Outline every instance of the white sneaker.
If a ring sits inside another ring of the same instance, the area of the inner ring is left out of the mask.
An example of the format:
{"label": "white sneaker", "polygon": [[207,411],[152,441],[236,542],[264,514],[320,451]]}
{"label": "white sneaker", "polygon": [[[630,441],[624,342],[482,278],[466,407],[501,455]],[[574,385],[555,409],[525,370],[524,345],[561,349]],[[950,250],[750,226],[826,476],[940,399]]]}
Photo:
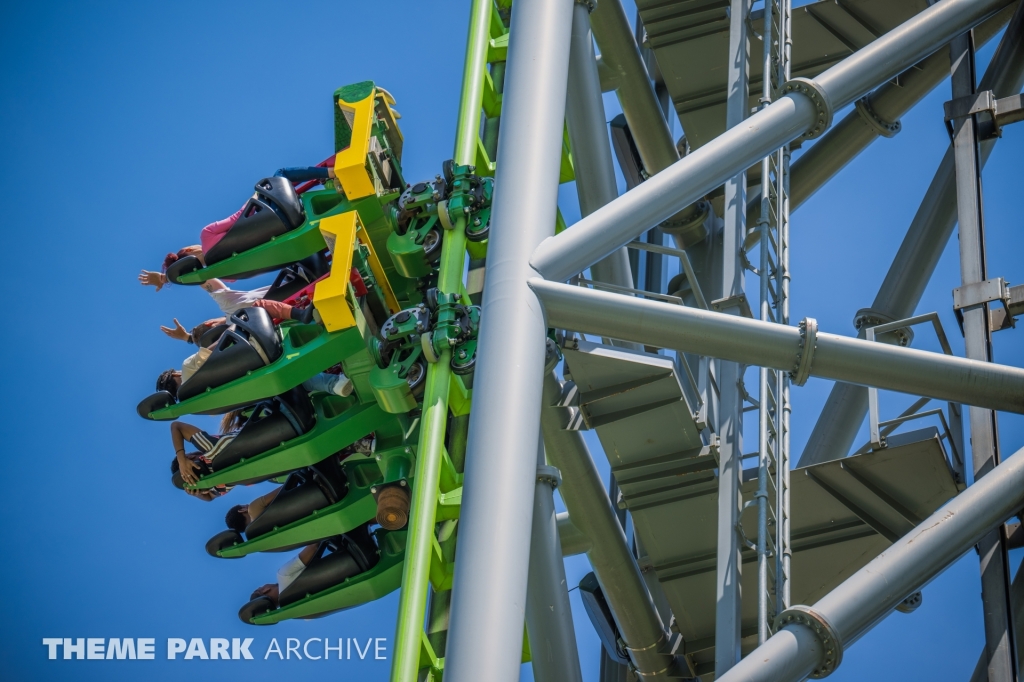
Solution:
{"label": "white sneaker", "polygon": [[337,380],[332,384],[331,392],[338,396],[345,397],[349,396],[353,391],[354,386],[352,381],[348,377],[343,374],[337,376]]}

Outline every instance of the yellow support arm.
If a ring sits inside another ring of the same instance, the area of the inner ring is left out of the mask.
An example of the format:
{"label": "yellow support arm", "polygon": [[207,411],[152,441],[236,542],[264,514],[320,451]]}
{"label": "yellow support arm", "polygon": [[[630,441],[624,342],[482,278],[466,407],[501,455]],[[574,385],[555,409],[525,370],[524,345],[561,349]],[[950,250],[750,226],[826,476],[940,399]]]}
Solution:
{"label": "yellow support arm", "polygon": [[352,129],[350,145],[336,154],[334,170],[336,178],[348,199],[353,200],[374,195],[376,190],[373,180],[367,169],[367,157],[371,144],[371,131],[373,122],[375,87],[368,96],[361,100],[351,103],[338,99],[337,103]]}
{"label": "yellow support arm", "polygon": [[357,211],[350,211],[345,213],[324,218],[320,222],[319,228],[332,254],[332,262],[330,275],[316,285],[313,298],[314,304],[326,328],[330,332],[345,330],[357,324],[348,299],[354,248],[357,231],[361,226]]}

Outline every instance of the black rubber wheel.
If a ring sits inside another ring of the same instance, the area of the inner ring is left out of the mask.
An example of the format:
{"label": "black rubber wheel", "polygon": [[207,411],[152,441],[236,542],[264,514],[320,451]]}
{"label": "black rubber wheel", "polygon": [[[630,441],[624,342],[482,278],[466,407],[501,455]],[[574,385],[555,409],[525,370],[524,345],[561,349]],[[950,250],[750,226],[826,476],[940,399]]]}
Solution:
{"label": "black rubber wheel", "polygon": [[426,373],[426,369],[422,361],[417,361],[408,370],[406,379],[413,395],[418,398],[422,396],[425,385]]}
{"label": "black rubber wheel", "polygon": [[427,261],[433,263],[437,261],[441,254],[441,247],[443,239],[441,231],[437,229],[430,229],[427,233],[422,244]]}

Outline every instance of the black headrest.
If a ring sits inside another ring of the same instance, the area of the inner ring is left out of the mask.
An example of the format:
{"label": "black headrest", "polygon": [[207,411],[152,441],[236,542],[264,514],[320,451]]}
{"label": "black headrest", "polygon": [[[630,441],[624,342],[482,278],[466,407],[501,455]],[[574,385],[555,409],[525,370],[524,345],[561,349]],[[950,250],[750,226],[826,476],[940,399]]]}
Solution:
{"label": "black headrest", "polygon": [[137,412],[139,416],[145,419],[152,419],[150,413],[175,404],[176,400],[171,394],[166,391],[159,391],[142,400],[137,407]]}
{"label": "black headrest", "polygon": [[246,624],[253,624],[251,619],[255,617],[274,609],[274,603],[269,597],[261,596],[245,604],[239,611],[239,618]]}
{"label": "black headrest", "polygon": [[203,269],[203,264],[196,256],[185,256],[175,261],[167,268],[165,273],[169,281],[176,284],[183,284],[178,280],[181,276]]}
{"label": "black headrest", "polygon": [[226,322],[212,327],[202,334],[199,340],[198,346],[202,348],[207,348],[216,342],[230,327]]}
{"label": "black headrest", "polygon": [[283,351],[282,347],[271,317],[264,308],[243,308],[231,316],[230,323],[235,325],[237,330],[243,331],[258,343],[266,355],[269,362],[274,362],[279,358]]}
{"label": "black headrest", "polygon": [[221,532],[214,536],[207,542],[205,547],[208,554],[216,558],[242,558],[240,557],[222,557],[218,553],[219,550],[225,549],[244,542],[244,538],[235,530],[227,530]]}
{"label": "black headrest", "polygon": [[304,206],[290,181],[285,178],[276,176],[261,179],[254,187],[258,197],[277,211],[284,218],[286,223],[293,229],[302,224],[305,219]]}
{"label": "black headrest", "polygon": [[264,298],[269,300],[284,301],[328,273],[330,269],[330,264],[326,256],[326,252],[321,251],[298,262],[288,265],[280,271]]}
{"label": "black headrest", "polygon": [[316,420],[316,413],[308,394],[304,388],[298,386],[274,398],[280,405],[281,410],[299,434],[305,433],[312,429]]}

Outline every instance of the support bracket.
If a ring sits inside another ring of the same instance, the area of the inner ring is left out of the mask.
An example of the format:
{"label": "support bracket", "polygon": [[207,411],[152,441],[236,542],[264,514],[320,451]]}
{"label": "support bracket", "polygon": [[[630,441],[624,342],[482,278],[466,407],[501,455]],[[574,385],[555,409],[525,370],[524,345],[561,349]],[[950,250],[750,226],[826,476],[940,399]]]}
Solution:
{"label": "support bracket", "polygon": [[738,308],[738,312],[740,316],[750,319],[754,319],[749,302],[745,294],[741,293],[736,295],[715,300],[710,303],[710,309],[717,312],[723,312],[732,308]]}
{"label": "support bracket", "polygon": [[[1007,282],[1002,277],[997,277],[953,288],[954,312],[963,333],[963,310],[977,307],[992,302],[998,302],[1002,304],[1002,315],[999,321],[1000,329],[1005,328],[1001,325],[1014,326],[1010,305],[1011,297],[1011,290]],[[989,317],[990,329],[994,329],[995,321],[990,310]]]}
{"label": "support bracket", "polygon": [[978,141],[1000,137],[1002,133],[1001,126],[1024,120],[1024,98],[1020,93],[996,100],[993,91],[987,90],[948,101],[944,103],[945,124],[952,140],[953,136],[953,121],[978,114],[987,114],[986,120],[978,120]]}

